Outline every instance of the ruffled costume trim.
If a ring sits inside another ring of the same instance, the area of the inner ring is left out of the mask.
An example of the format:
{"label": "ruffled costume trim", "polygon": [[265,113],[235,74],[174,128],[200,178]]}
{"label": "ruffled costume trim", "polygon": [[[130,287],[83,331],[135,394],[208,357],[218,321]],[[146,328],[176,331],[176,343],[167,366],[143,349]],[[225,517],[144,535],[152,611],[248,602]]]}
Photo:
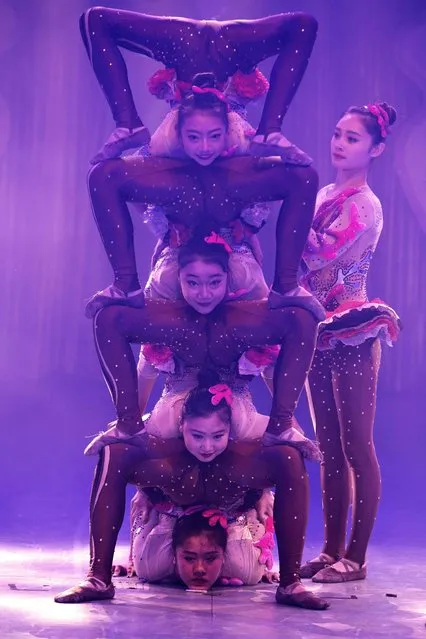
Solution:
{"label": "ruffled costume trim", "polygon": [[381,342],[391,347],[396,341],[402,327],[401,320],[395,311],[382,300],[376,298],[371,301],[365,302],[354,301],[345,302],[332,312],[327,312],[327,318],[320,323],[317,344],[317,349],[321,351],[335,348],[339,343],[350,346],[357,346],[372,338],[379,338]]}

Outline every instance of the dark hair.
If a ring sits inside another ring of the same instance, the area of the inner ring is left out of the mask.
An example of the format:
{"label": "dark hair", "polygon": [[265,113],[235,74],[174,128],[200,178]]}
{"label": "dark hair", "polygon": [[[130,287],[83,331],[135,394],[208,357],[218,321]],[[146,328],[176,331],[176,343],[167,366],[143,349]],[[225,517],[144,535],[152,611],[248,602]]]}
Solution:
{"label": "dark hair", "polygon": [[[212,92],[198,93],[190,91],[183,99],[178,108],[177,128],[179,133],[185,121],[194,111],[210,111],[222,120],[227,131],[228,127],[228,105],[216,95]],[[213,73],[207,72],[205,73],[199,73],[194,76],[192,81],[192,85],[203,89],[218,89],[216,78]]]}
{"label": "dark hair", "polygon": [[232,413],[231,408],[223,397],[216,406],[212,402],[213,395],[208,389],[217,384],[221,383],[219,375],[214,369],[204,368],[198,374],[198,385],[188,393],[182,408],[182,422],[187,418],[207,417],[215,413],[218,413],[222,421],[227,424],[231,424]]}
{"label": "dark hair", "polygon": [[217,522],[213,527],[209,523],[209,519],[203,516],[201,511],[189,515],[185,515],[177,519],[172,535],[172,547],[174,552],[180,546],[189,538],[194,536],[198,536],[204,533],[210,535],[213,539],[215,543],[225,551],[227,543],[227,531]]}
{"label": "dark hair", "polygon": [[203,232],[200,228],[197,233],[193,235],[189,241],[180,247],[178,255],[178,267],[179,271],[191,263],[198,259],[206,263],[219,265],[226,274],[229,270],[229,253],[222,244],[205,242],[205,238],[210,234],[208,231]]}
{"label": "dark hair", "polygon": [[[381,128],[377,116],[369,110],[368,105],[362,106],[351,106],[344,114],[355,114],[361,117],[362,122],[366,130],[372,138],[373,146],[385,141],[385,138],[382,134]],[[384,102],[374,104],[387,113],[388,122],[386,127],[387,129],[395,123],[397,115],[395,108]]]}

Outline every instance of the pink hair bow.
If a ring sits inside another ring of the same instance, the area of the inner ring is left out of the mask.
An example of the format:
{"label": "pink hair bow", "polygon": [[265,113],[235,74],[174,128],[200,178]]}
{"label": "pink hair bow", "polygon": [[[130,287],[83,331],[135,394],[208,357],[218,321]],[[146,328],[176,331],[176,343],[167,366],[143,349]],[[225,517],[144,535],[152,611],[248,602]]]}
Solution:
{"label": "pink hair bow", "polygon": [[386,138],[389,132],[388,128],[389,126],[389,118],[388,114],[380,105],[376,104],[368,104],[367,108],[370,113],[375,116],[377,120],[380,127],[381,133],[382,138]]}
{"label": "pink hair bow", "polygon": [[232,392],[228,385],[224,384],[216,384],[218,385],[211,386],[208,390],[213,396],[211,401],[214,406],[218,405],[223,398],[230,407],[232,403]]}
{"label": "pink hair bow", "polygon": [[214,526],[218,523],[226,530],[228,527],[228,522],[226,517],[223,512],[217,509],[208,509],[202,512],[202,516],[208,518],[208,522],[210,526]]}
{"label": "pink hair bow", "polygon": [[191,88],[192,92],[198,94],[205,94],[210,93],[216,96],[218,99],[227,104],[229,110],[229,107],[225,95],[220,91],[219,90],[212,87],[206,87],[204,88],[193,85]]}
{"label": "pink hair bow", "polygon": [[208,237],[207,235],[204,239],[206,243],[211,244],[218,244],[223,246],[228,253],[232,253],[232,250],[229,244],[217,233],[212,231]]}

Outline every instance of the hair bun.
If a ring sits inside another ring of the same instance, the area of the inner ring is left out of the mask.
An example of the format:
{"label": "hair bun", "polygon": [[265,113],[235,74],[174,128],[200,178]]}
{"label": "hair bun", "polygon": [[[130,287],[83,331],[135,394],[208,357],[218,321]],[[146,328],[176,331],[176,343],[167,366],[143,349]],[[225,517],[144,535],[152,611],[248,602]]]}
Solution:
{"label": "hair bun", "polygon": [[211,72],[204,72],[202,73],[198,73],[193,77],[192,81],[192,85],[196,86],[200,88],[217,88],[217,82],[215,74]]}
{"label": "hair bun", "polygon": [[387,113],[389,120],[389,126],[392,126],[395,122],[397,118],[397,114],[396,109],[392,106],[385,102],[381,102],[377,104]]}

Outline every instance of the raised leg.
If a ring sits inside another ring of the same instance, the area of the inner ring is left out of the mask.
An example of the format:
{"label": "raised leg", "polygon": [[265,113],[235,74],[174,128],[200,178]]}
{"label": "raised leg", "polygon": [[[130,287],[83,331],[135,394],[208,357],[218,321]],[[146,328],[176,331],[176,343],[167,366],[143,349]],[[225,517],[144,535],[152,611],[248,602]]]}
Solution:
{"label": "raised leg", "polygon": [[234,56],[241,70],[247,72],[253,69],[261,61],[273,56],[277,55],[270,77],[270,88],[266,98],[258,133],[264,135],[281,130],[282,121],[303,77],[315,42],[318,24],[315,19],[307,13],[297,12],[270,16],[256,20],[238,21],[226,24],[221,30],[223,41],[217,46],[231,45],[235,52]]}

